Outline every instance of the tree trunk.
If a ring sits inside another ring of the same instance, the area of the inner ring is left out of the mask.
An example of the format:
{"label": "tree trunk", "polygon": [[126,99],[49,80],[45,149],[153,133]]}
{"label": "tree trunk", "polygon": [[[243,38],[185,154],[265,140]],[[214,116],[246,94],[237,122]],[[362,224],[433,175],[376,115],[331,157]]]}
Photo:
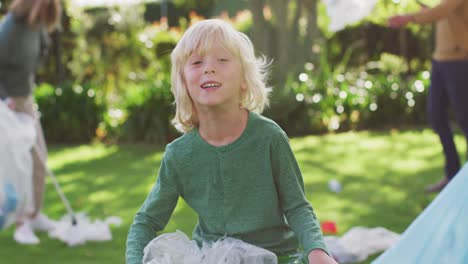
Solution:
{"label": "tree trunk", "polygon": [[304,42],[304,47],[305,55],[303,58],[311,59],[313,63],[316,64],[318,60],[317,56],[312,52],[312,48],[319,38],[320,34],[318,27],[317,18],[317,0],[304,0],[304,4],[307,15],[307,22],[308,22],[306,34]]}
{"label": "tree trunk", "polygon": [[252,40],[254,45],[256,49],[262,53],[267,53],[268,49],[267,36],[268,32],[269,32],[267,24],[263,15],[263,9],[265,5],[265,0],[249,0],[248,2],[250,10],[252,14],[253,24]]}
{"label": "tree trunk", "polygon": [[295,3],[295,8],[293,17],[291,25],[290,34],[291,40],[290,44],[291,52],[291,60],[295,62],[295,61],[300,60],[304,55],[301,51],[303,43],[300,40],[300,22],[302,11],[302,0],[296,0]]}
{"label": "tree trunk", "polygon": [[276,57],[275,69],[276,69],[275,75],[275,79],[278,84],[284,84],[285,79],[287,71],[290,65],[288,53],[290,52],[289,46],[289,42],[291,39],[289,34],[287,22],[288,12],[288,0],[272,0],[271,3],[272,12],[276,23],[275,24],[276,31],[275,32],[276,43],[278,44],[275,55]]}

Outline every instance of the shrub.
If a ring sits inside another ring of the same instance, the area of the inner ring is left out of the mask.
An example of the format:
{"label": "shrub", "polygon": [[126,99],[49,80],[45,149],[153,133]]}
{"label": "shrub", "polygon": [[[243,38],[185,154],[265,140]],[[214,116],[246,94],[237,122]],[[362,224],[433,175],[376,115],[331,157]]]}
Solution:
{"label": "shrub", "polygon": [[417,125],[425,122],[425,98],[429,81],[429,72],[426,71],[414,74],[408,73],[403,60],[396,56],[387,54],[383,54],[378,62],[371,62],[366,65],[358,67],[347,67],[345,62],[332,69],[327,65],[326,61],[322,61],[321,68],[317,69],[310,63],[306,64],[303,71],[296,78],[290,77],[288,84],[296,95],[296,100],[305,104],[304,110],[309,119],[309,123],[314,132],[339,131],[352,129],[371,128],[377,128],[387,126],[410,125]]}
{"label": "shrub", "polygon": [[71,84],[67,84],[61,87],[55,87],[47,83],[43,83],[35,89],[35,98],[41,112],[41,120],[46,139],[49,141],[66,143],[77,142],[88,142],[95,137],[95,133],[102,116],[105,107],[97,102],[97,96],[95,90],[86,85]]}
{"label": "shrub", "polygon": [[169,89],[170,85],[169,77],[162,80],[161,86],[153,86],[146,89],[132,89],[132,95],[127,96],[126,109],[128,116],[122,127],[122,139],[134,142],[144,142],[164,144],[172,140],[177,134],[170,122],[174,112],[175,112],[172,105],[173,97]]}

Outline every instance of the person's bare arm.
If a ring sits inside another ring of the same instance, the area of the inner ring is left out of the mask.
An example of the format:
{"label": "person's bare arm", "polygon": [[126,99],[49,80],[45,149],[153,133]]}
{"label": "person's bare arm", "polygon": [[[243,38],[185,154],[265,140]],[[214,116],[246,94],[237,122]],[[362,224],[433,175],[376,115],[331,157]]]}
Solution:
{"label": "person's bare arm", "polygon": [[405,26],[410,22],[419,24],[423,24],[432,23],[446,17],[451,13],[459,6],[463,3],[463,0],[443,0],[440,4],[432,8],[428,7],[422,3],[418,2],[423,7],[418,13],[398,15],[389,18],[388,21],[389,26],[396,28]]}
{"label": "person's bare arm", "polygon": [[464,0],[443,0],[440,4],[431,8],[422,8],[419,12],[412,14],[413,18],[412,22],[420,24],[424,24],[431,23],[435,22],[446,17],[462,4]]}

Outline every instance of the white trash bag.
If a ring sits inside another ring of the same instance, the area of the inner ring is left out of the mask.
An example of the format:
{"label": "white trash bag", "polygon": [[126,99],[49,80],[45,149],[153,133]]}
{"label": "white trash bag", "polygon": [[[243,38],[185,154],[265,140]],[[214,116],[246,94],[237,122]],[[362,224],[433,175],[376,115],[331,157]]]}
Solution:
{"label": "white trash bag", "polygon": [[335,32],[343,29],[346,25],[355,23],[361,20],[370,14],[378,0],[323,0],[323,2],[326,6],[327,13],[330,19],[329,30]]}
{"label": "white trash bag", "polygon": [[66,215],[56,222],[55,228],[48,233],[49,237],[58,239],[64,242],[69,246],[77,246],[85,244],[88,241],[97,241],[99,242],[112,240],[112,234],[110,229],[110,225],[120,226],[122,222],[121,218],[116,216],[107,217],[107,218],[103,220],[97,219],[92,221],[84,212],[80,212],[75,215],[76,224],[72,224],[72,219],[70,215]]}
{"label": "white trash bag", "polygon": [[32,212],[33,208],[33,198],[32,177],[33,163],[31,154],[31,150],[36,140],[35,124],[35,120],[27,114],[15,112],[8,108],[5,102],[0,99],[0,230],[5,229],[15,221],[17,216],[24,216]]}
{"label": "white trash bag", "polygon": [[226,237],[212,243],[204,242],[200,249],[196,242],[190,239],[182,232],[177,230],[176,232],[164,234],[159,236],[154,239],[145,247],[144,251],[143,264],[171,264],[175,263],[182,264],[245,264],[277,264],[277,258],[274,253],[259,247],[249,244],[237,239]]}

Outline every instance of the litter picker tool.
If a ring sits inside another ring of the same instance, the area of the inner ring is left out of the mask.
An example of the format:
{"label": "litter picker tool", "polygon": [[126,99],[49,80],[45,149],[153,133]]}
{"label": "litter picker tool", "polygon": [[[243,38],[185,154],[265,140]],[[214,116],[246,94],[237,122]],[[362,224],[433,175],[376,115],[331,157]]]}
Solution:
{"label": "litter picker tool", "polygon": [[[47,173],[50,177],[55,188],[61,200],[65,206],[68,214],[69,214],[72,220],[72,225],[75,226],[77,225],[77,222],[75,214],[68,200],[65,195],[56,178],[54,174],[43,160],[41,160],[43,163],[45,167]],[[38,152],[36,148],[36,146],[34,146],[32,151]],[[37,156],[41,158],[41,157],[42,156],[38,155]]]}
{"label": "litter picker tool", "polygon": [[48,168],[47,167],[47,172],[50,177],[55,188],[59,196],[66,208],[66,209],[72,220],[72,225],[76,225],[77,223],[76,217],[74,212],[68,200],[62,190],[55,176],[52,171]]}

